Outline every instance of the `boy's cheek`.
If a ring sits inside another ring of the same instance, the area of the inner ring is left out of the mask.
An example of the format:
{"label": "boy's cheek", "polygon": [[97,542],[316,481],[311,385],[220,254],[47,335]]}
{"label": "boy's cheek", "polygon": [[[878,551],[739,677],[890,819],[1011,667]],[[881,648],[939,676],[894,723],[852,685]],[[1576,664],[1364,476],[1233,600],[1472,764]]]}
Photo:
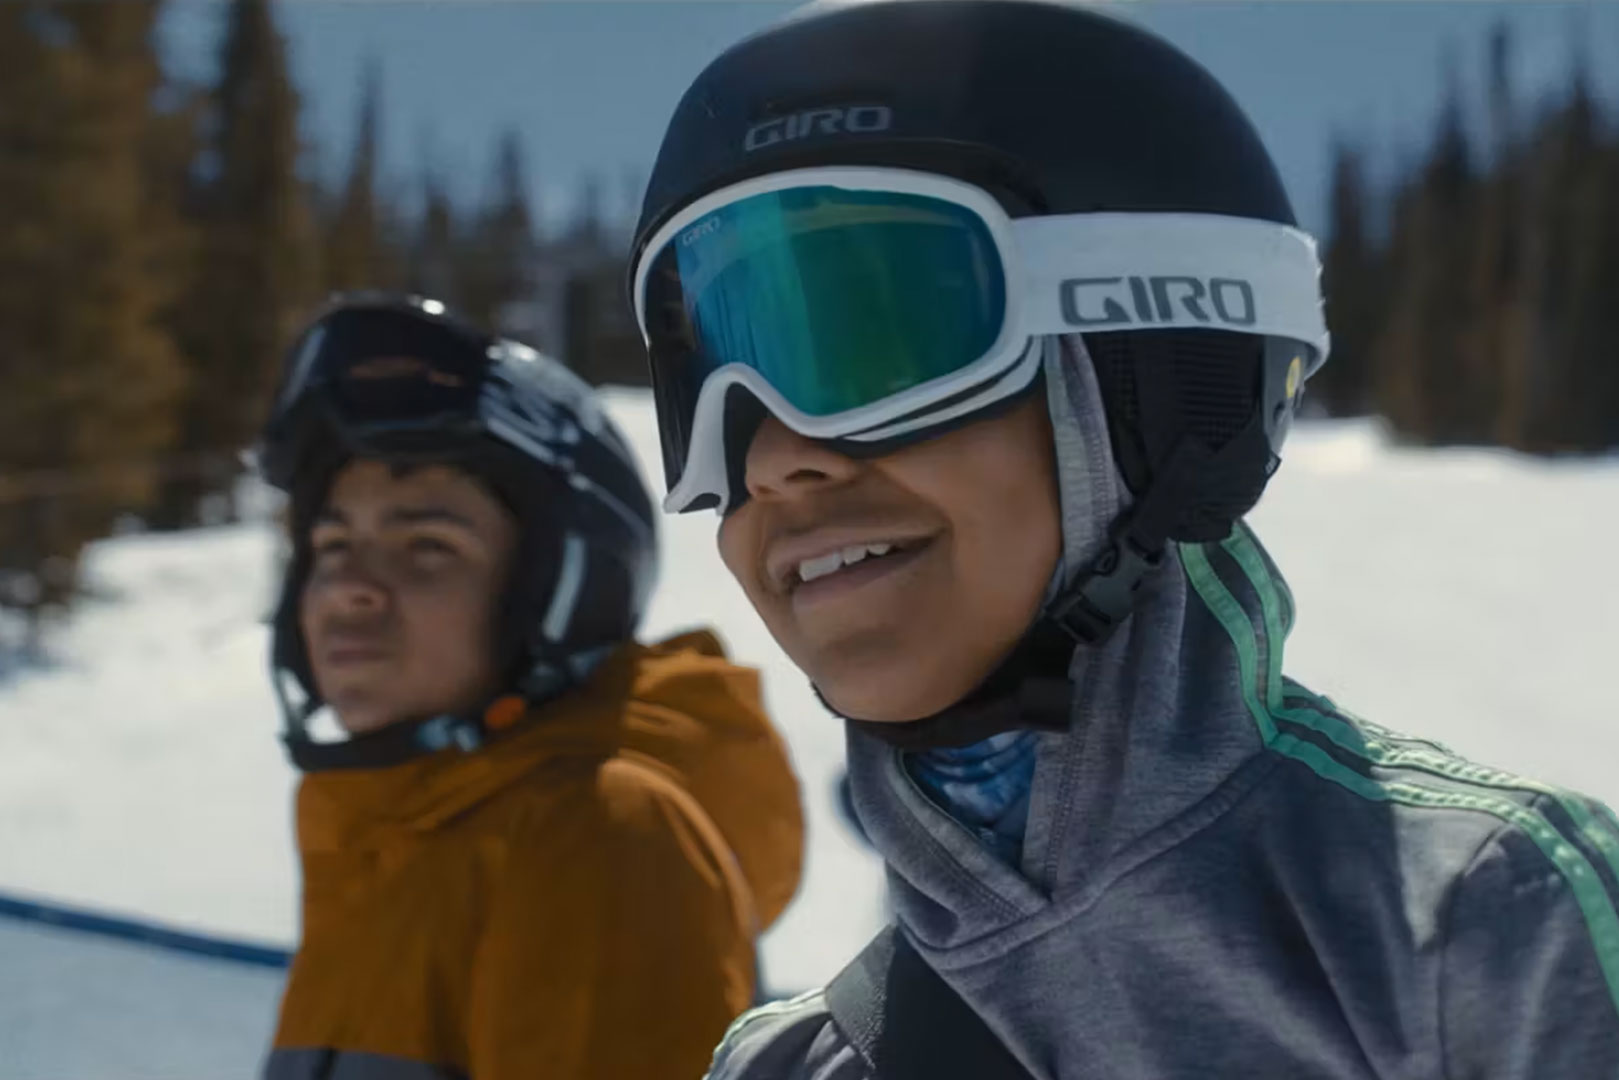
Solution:
{"label": "boy's cheek", "polygon": [[750,506],[744,506],[722,520],[716,536],[716,546],[722,562],[727,570],[743,589],[756,609],[760,607],[758,592],[760,583],[757,579],[757,568],[762,562],[754,556],[758,546],[755,538],[757,531],[751,520]]}

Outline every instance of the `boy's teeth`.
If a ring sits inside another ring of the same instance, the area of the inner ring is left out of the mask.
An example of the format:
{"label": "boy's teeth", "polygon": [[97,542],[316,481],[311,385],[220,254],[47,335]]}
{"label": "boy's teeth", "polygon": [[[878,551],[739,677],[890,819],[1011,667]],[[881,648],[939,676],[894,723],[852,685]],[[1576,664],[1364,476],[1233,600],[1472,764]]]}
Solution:
{"label": "boy's teeth", "polygon": [[894,545],[886,543],[877,543],[851,546],[815,559],[805,560],[798,565],[798,576],[804,584],[829,575],[846,566],[858,563],[869,557],[882,557],[894,550]]}
{"label": "boy's teeth", "polygon": [[799,576],[805,584],[835,572],[843,566],[843,552],[833,552],[815,559],[804,560],[799,565]]}

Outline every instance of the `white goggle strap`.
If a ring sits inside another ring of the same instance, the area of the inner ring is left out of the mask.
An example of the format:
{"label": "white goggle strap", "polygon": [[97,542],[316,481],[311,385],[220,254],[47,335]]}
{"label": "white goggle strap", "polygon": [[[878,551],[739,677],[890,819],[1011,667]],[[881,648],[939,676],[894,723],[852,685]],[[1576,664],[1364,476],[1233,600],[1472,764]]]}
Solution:
{"label": "white goggle strap", "polygon": [[1021,271],[1022,322],[1030,335],[1153,329],[1218,329],[1289,338],[1314,346],[1323,362],[1330,347],[1319,287],[1320,266],[1314,241],[1300,230],[1269,222],[1213,215],[1166,214],[1079,214],[1016,219],[1011,223],[1017,250],[1010,263]]}

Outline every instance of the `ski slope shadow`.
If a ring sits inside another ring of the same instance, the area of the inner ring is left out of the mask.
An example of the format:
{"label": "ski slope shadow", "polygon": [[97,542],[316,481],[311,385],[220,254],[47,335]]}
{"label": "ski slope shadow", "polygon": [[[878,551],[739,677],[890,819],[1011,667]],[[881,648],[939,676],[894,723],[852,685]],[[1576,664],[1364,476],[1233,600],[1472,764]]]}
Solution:
{"label": "ski slope shadow", "polygon": [[281,949],[216,939],[23,898],[0,896],[0,1063],[0,1072],[9,1080],[125,1080],[248,1077],[257,1076],[272,1034],[288,957]]}

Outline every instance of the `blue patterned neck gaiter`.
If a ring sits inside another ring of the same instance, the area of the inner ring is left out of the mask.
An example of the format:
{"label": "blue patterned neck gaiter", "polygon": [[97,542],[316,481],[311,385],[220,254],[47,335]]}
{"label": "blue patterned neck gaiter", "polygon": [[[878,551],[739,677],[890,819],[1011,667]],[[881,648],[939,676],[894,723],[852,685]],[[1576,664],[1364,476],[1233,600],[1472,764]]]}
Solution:
{"label": "blue patterned neck gaiter", "polygon": [[1038,747],[1037,732],[1013,731],[999,734],[967,747],[928,750],[904,755],[905,769],[934,803],[971,831],[1006,863],[1016,868],[1019,862]]}

